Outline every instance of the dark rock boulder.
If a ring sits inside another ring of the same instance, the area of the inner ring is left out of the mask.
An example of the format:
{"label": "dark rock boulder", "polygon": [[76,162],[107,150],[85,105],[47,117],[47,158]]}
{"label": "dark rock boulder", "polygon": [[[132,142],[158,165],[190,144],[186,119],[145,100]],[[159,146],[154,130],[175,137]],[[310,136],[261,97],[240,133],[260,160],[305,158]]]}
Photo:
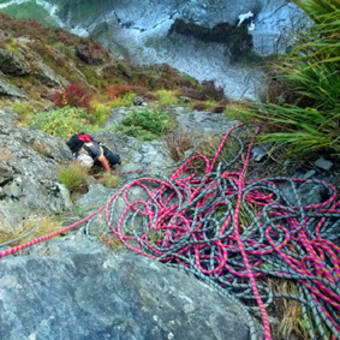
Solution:
{"label": "dark rock boulder", "polygon": [[6,49],[0,48],[0,70],[5,74],[7,74],[15,76],[23,76],[28,74],[29,73],[29,69],[27,65],[14,54]]}
{"label": "dark rock boulder", "polygon": [[[0,274],[0,316],[0,338],[9,340],[26,339],[143,339],[148,340],[157,339],[232,339],[245,340],[249,339],[249,329],[247,323],[247,316],[240,307],[216,290],[183,271],[137,255],[123,252],[119,256],[103,246],[84,238],[72,237],[68,240],[60,239],[37,247],[35,254],[1,259]],[[48,256],[37,256],[40,252]]]}
{"label": "dark rock boulder", "polygon": [[103,48],[98,44],[97,45],[93,44],[79,44],[76,48],[75,52],[77,57],[84,62],[88,64],[93,65],[104,64],[105,60],[107,57]]}

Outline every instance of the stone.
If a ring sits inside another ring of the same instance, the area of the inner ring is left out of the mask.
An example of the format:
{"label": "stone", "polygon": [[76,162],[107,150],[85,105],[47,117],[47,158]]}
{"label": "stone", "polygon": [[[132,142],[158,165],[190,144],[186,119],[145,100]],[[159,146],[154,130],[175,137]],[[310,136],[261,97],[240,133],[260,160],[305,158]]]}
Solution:
{"label": "stone", "polygon": [[5,74],[7,74],[15,76],[23,76],[29,74],[29,69],[25,62],[24,62],[17,57],[13,52],[9,51],[6,49],[0,48],[0,71],[1,71]]}
{"label": "stone", "polygon": [[273,144],[265,143],[261,145],[257,145],[252,148],[252,155],[253,159],[257,162],[261,162],[265,156],[266,156],[272,145]]}
{"label": "stone", "polygon": [[223,116],[217,113],[195,111],[191,113],[179,113],[176,118],[180,129],[195,131],[196,133],[213,134],[224,134],[232,127],[240,123],[239,122],[230,118]]}
{"label": "stone", "polygon": [[36,246],[31,255],[11,257],[1,259],[0,274],[0,315],[7,315],[0,319],[0,338],[9,340],[24,339],[139,339],[184,339],[193,340],[200,339],[213,340],[232,339],[249,340],[249,328],[246,322],[246,316],[239,306],[208,285],[183,271],[135,254],[123,252],[119,254],[78,234]]}
{"label": "stone", "polygon": [[315,170],[311,170],[309,171],[303,175],[303,178],[306,179],[312,178],[316,173],[316,172]]}
{"label": "stone", "polygon": [[[72,205],[70,199],[68,190],[58,182],[57,177],[58,169],[60,165],[72,159],[72,155],[66,144],[60,139],[49,135],[41,131],[32,130],[24,127],[12,125],[14,120],[8,118],[11,114],[7,111],[0,110],[0,143],[2,150],[2,154],[6,151],[9,155],[5,161],[0,163],[0,232],[12,232],[21,228],[21,222],[26,218],[38,211],[53,214],[61,213],[70,209]],[[2,117],[7,117],[3,121]]]}
{"label": "stone", "polygon": [[315,166],[316,166],[321,169],[327,171],[331,170],[331,169],[333,166],[334,165],[333,162],[330,161],[325,159],[322,155],[320,158],[319,158],[314,162]]}
{"label": "stone", "polygon": [[139,96],[135,96],[133,99],[133,104],[136,106],[142,106],[144,102],[143,98]]}
{"label": "stone", "polygon": [[92,43],[87,44],[83,43],[77,46],[75,52],[77,57],[84,62],[91,65],[98,65],[103,64],[106,58],[103,48],[101,48],[99,44],[96,46]]}
{"label": "stone", "polygon": [[28,98],[24,92],[23,92],[17,87],[5,81],[0,79],[0,96],[4,96],[15,97],[23,99],[27,99]]}
{"label": "stone", "polygon": [[322,184],[316,182],[312,182],[296,183],[295,185],[297,196],[294,193],[292,185],[290,183],[286,183],[281,184],[280,188],[285,198],[285,204],[289,206],[296,206],[298,203],[298,199],[300,200],[302,205],[306,206],[323,202],[322,198],[323,198],[326,193],[325,188]]}

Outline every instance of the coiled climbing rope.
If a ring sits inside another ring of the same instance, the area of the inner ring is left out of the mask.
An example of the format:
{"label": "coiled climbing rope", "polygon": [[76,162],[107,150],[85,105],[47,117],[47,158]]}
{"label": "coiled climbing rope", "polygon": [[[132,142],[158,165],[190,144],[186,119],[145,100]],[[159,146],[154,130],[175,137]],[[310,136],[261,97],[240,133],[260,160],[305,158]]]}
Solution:
{"label": "coiled climbing rope", "polygon": [[[247,318],[252,339],[257,339],[257,330],[250,314],[259,310],[262,317],[265,339],[272,339],[267,309],[276,298],[295,299],[301,303],[303,316],[311,339],[340,339],[340,322],[339,318],[340,296],[339,278],[340,274],[339,249],[337,234],[340,227],[340,210],[336,190],[331,184],[321,180],[292,179],[279,177],[251,180],[244,179],[257,130],[247,150],[241,171],[228,171],[229,166],[237,160],[244,148],[240,140],[240,153],[228,164],[216,163],[232,132],[242,125],[237,125],[226,133],[212,161],[203,155],[194,156],[185,161],[169,178],[155,177],[138,178],[120,188],[108,201],[106,205],[80,221],[51,234],[25,244],[0,252],[0,258],[52,237],[85,222],[90,223],[95,216],[103,210],[110,229],[126,247],[144,256],[184,268],[215,286],[243,309]],[[267,277],[291,280],[298,286],[295,295],[272,293],[266,284]],[[303,204],[306,200],[301,195],[309,189],[309,196],[317,189],[322,189],[324,201],[311,204]],[[206,164],[203,176],[198,176],[192,170],[193,164],[199,159]],[[143,192],[144,199],[129,200],[136,188]],[[123,199],[126,207],[120,215],[116,216]]]}

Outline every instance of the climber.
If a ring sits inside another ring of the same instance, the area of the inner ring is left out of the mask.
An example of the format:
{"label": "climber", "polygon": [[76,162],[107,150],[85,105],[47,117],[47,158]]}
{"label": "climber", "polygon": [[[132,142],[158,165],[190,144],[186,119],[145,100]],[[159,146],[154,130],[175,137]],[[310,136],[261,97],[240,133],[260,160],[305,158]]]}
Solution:
{"label": "climber", "polygon": [[117,164],[121,164],[120,156],[118,154],[114,153],[106,146],[100,142],[96,141],[90,135],[83,133],[79,133],[81,134],[76,134],[70,137],[69,141],[66,143],[71,150],[75,159],[80,162],[80,164],[86,167],[90,168],[98,161],[107,172],[110,172],[112,167],[113,167]]}

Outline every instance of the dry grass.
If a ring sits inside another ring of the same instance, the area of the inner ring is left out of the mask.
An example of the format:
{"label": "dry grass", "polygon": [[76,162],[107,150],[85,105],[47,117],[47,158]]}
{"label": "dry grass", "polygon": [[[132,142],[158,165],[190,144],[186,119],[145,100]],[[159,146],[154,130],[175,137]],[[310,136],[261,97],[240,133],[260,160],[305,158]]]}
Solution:
{"label": "dry grass", "polygon": [[171,133],[164,138],[164,141],[166,146],[169,151],[171,158],[176,162],[184,158],[185,154],[186,151],[191,149],[194,147],[194,143],[192,135],[189,131],[180,129],[176,129]]}
{"label": "dry grass", "polygon": [[40,140],[34,140],[33,144],[32,145],[32,149],[37,152],[44,156],[45,156],[49,157],[51,154],[49,146],[47,144]]}
{"label": "dry grass", "polygon": [[[302,318],[301,305],[298,301],[291,299],[281,299],[275,301],[274,308],[274,312],[275,316],[279,319],[280,323],[273,330],[273,334],[277,334],[276,335],[275,339],[280,340],[293,339],[300,340],[304,340],[308,339],[308,334],[305,329],[301,329],[301,322]],[[295,284],[287,280],[281,279],[268,279],[268,285],[270,290],[275,293],[295,294],[297,289]]]}
{"label": "dry grass", "polygon": [[7,233],[0,233],[0,243],[8,242],[17,238],[33,230],[37,223],[38,223],[37,227],[32,233],[25,237],[19,240],[9,244],[9,246],[16,246],[25,243],[29,241],[48,234],[58,230],[62,227],[61,222],[57,221],[55,218],[44,215],[40,215],[42,216],[38,216],[38,220],[35,216],[31,216],[25,220],[22,224],[21,228],[15,232]]}
{"label": "dry grass", "polygon": [[119,251],[123,249],[124,247],[120,240],[117,236],[112,233],[109,233],[107,232],[100,237],[100,241],[104,243],[108,248],[112,250]]}
{"label": "dry grass", "polygon": [[[215,155],[222,140],[223,135],[219,135],[210,135],[205,137],[201,142],[198,148],[195,150],[194,155],[205,155],[211,162]],[[226,164],[230,162],[237,154],[239,150],[239,146],[238,142],[231,137],[223,147],[217,159],[216,166],[220,162]],[[193,163],[195,169],[201,171],[205,171],[205,163],[200,159],[199,159]]]}

